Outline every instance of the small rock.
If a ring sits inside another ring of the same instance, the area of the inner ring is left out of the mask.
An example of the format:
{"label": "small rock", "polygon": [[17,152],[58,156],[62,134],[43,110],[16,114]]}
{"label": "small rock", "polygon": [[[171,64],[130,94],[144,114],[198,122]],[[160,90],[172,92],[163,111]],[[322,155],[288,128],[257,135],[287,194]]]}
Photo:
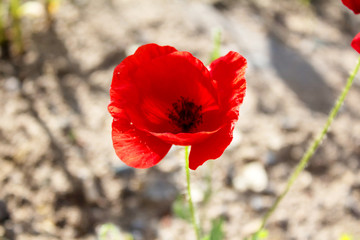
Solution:
{"label": "small rock", "polygon": [[155,203],[160,204],[164,203],[169,204],[175,200],[177,193],[176,187],[174,185],[167,181],[162,179],[156,179],[156,180],[149,182],[146,183],[145,188],[143,193],[146,200]]}
{"label": "small rock", "polygon": [[278,106],[278,105],[273,98],[269,102],[269,98],[264,98],[264,97],[259,99],[258,106],[257,106],[260,111],[260,112],[271,115],[277,112],[279,107]]}
{"label": "small rock", "polygon": [[360,199],[360,184],[353,184],[350,189],[349,194],[347,198],[345,203],[345,207],[355,218],[360,219],[360,207],[359,203]]}
{"label": "small rock", "polygon": [[266,210],[270,208],[271,204],[270,199],[263,196],[255,196],[250,199],[250,205],[253,210],[257,212],[261,212]]}
{"label": "small rock", "polygon": [[15,77],[10,77],[5,80],[4,87],[7,91],[12,92],[18,92],[20,89],[20,84],[19,80]]}
{"label": "small rock", "polygon": [[28,1],[23,4],[22,5],[22,15],[26,17],[33,18],[42,18],[46,16],[46,11],[44,7],[44,5],[39,2],[35,1]]}
{"label": "small rock", "polygon": [[291,132],[297,131],[299,127],[298,121],[295,120],[295,119],[287,117],[286,117],[282,119],[281,126],[282,130],[286,131]]}
{"label": "small rock", "polygon": [[243,169],[240,175],[236,176],[234,180],[234,186],[237,190],[242,191],[251,190],[249,191],[257,192],[261,192],[265,190],[268,184],[268,177],[263,165],[257,162],[251,162],[253,163],[246,164]]}
{"label": "small rock", "polygon": [[0,224],[3,224],[5,221],[10,219],[10,213],[9,213],[5,202],[1,200],[0,201]]}
{"label": "small rock", "polygon": [[263,157],[263,162],[265,165],[266,166],[272,166],[276,164],[277,163],[277,159],[275,153],[272,151],[267,151],[264,158]]}
{"label": "small rock", "polygon": [[195,184],[193,184],[192,187],[191,191],[192,199],[194,203],[199,203],[203,201],[205,196],[204,197],[205,190],[203,189],[199,186]]}
{"label": "small rock", "polygon": [[227,171],[225,179],[225,185],[228,187],[233,187],[233,180],[235,176],[235,170],[234,165],[232,165],[227,168]]}
{"label": "small rock", "polygon": [[301,190],[306,190],[310,188],[312,181],[312,175],[307,171],[303,171],[299,176],[298,178],[297,185],[300,189]]}
{"label": "small rock", "polygon": [[354,202],[356,201],[352,198],[350,198],[346,201],[345,206],[345,208],[349,211],[351,215],[357,219],[360,219],[360,207],[359,207],[357,202]]}
{"label": "small rock", "polygon": [[113,171],[114,171],[116,177],[123,178],[127,179],[133,177],[135,175],[135,171],[134,168],[124,165],[120,166],[117,166],[113,167]]}
{"label": "small rock", "polygon": [[249,236],[257,231],[261,224],[261,220],[260,219],[256,219],[254,220],[253,220],[247,223],[243,226],[242,232],[244,236]]}

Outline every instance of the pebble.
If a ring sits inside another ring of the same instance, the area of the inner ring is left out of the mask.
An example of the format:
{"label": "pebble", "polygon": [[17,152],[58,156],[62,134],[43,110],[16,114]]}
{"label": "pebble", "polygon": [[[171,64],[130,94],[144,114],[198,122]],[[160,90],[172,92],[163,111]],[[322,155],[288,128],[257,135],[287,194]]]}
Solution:
{"label": "pebble", "polygon": [[250,205],[253,210],[257,212],[260,212],[265,211],[271,207],[271,199],[269,197],[259,196],[253,196],[250,200]]}
{"label": "pebble", "polygon": [[310,188],[313,181],[312,175],[307,171],[303,171],[299,176],[297,182],[297,187],[301,190],[306,190]]}
{"label": "pebble", "polygon": [[299,125],[298,121],[292,118],[286,117],[285,116],[282,120],[281,125],[282,130],[289,132],[293,132],[298,130],[299,129]]}
{"label": "pebble", "polygon": [[146,183],[143,193],[144,195],[144,199],[151,202],[159,204],[169,204],[174,201],[177,195],[177,190],[175,186],[169,182],[165,180],[161,179],[156,179],[154,180]]}
{"label": "pebble", "polygon": [[10,214],[7,208],[6,203],[2,200],[0,200],[0,224],[3,224],[5,221],[10,219]]}
{"label": "pebble", "polygon": [[268,184],[268,177],[263,165],[257,162],[253,162],[246,164],[243,168],[241,172],[238,176],[236,176],[233,182],[235,189],[236,189],[242,192],[249,190],[255,192],[261,192],[265,190]]}
{"label": "pebble", "polygon": [[4,88],[9,92],[18,92],[20,89],[20,83],[18,78],[14,77],[10,77],[6,79],[4,84]]}
{"label": "pebble", "polygon": [[267,151],[264,158],[263,157],[263,162],[265,165],[266,166],[272,166],[276,164],[277,162],[277,158],[275,153],[273,152],[275,151]]}
{"label": "pebble", "polygon": [[260,112],[270,115],[276,113],[279,109],[278,105],[274,100],[274,99],[269,100],[268,98],[260,98],[257,106]]}
{"label": "pebble", "polygon": [[244,236],[249,236],[257,231],[261,224],[261,219],[254,219],[256,220],[252,220],[247,223],[243,226],[242,232]]}
{"label": "pebble", "polygon": [[114,173],[116,177],[123,178],[127,179],[133,177],[135,175],[135,171],[134,168],[124,165],[120,165],[122,166],[114,166],[113,169]]}
{"label": "pebble", "polygon": [[345,207],[355,218],[360,219],[360,203],[359,205],[360,197],[360,184],[353,184],[350,189],[348,196],[345,203]]}
{"label": "pebble", "polygon": [[195,184],[192,184],[191,193],[193,202],[195,203],[199,203],[203,201],[205,196],[205,189]]}
{"label": "pebble", "polygon": [[44,18],[46,15],[46,11],[44,5],[39,2],[35,1],[28,1],[23,4],[22,5],[22,15],[26,17],[33,18]]}

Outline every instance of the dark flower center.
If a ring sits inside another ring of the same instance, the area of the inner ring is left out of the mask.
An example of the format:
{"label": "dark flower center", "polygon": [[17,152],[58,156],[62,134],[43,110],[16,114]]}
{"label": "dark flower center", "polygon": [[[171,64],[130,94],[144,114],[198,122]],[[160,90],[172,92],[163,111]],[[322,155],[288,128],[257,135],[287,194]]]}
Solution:
{"label": "dark flower center", "polygon": [[182,132],[190,132],[190,130],[194,128],[201,123],[202,123],[202,106],[197,105],[192,101],[188,99],[181,96],[176,102],[172,104],[172,109],[169,109],[169,111],[168,116],[171,122],[181,129]]}

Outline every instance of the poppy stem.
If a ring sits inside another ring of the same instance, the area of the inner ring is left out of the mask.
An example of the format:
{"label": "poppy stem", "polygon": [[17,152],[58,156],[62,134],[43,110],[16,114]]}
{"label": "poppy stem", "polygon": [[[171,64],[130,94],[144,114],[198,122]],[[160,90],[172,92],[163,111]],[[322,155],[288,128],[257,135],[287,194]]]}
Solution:
{"label": "poppy stem", "polygon": [[360,58],[359,58],[356,66],[353,71],[349,77],[345,86],[331,111],[325,124],[322,130],[313,141],[304,154],[301,160],[297,165],[289,179],[285,188],[281,194],[277,198],[272,206],[262,219],[262,222],[260,227],[256,233],[254,233],[253,237],[256,237],[264,228],[269,218],[277,208],[279,204],[288,192],[295,181],[299,175],[304,169],[307,165],[310,159],[322,141],[328,131],[329,128],[337,114],[345,99],[352,85],[354,79],[356,75],[360,68]]}
{"label": "poppy stem", "polygon": [[191,218],[194,230],[196,234],[196,239],[199,240],[200,240],[200,233],[198,225],[196,220],[195,211],[191,195],[191,189],[189,164],[189,146],[185,146],[185,168],[186,172],[187,188],[188,198],[189,208],[191,216]]}

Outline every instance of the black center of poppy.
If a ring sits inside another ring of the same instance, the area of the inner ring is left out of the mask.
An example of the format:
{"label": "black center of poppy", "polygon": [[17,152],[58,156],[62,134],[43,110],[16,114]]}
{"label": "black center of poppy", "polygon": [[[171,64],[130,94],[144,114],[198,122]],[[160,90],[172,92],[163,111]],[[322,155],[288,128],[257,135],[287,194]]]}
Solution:
{"label": "black center of poppy", "polygon": [[202,123],[202,105],[198,106],[192,101],[186,98],[182,97],[179,98],[177,102],[173,103],[168,115],[170,121],[182,130],[182,132],[190,132],[191,129],[195,128],[198,124]]}

